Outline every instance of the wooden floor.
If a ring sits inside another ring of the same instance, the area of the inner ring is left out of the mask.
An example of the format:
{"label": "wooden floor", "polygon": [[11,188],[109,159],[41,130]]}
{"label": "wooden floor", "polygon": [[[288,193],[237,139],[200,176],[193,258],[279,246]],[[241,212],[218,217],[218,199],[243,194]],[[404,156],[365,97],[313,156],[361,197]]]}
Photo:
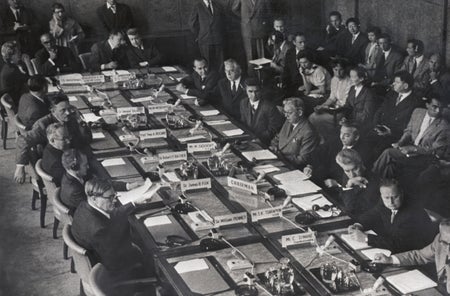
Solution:
{"label": "wooden floor", "polygon": [[53,214],[51,208],[47,209],[46,220],[46,228],[39,228],[39,214],[40,202],[37,202],[38,210],[31,211],[31,184],[17,185],[13,180],[15,164],[15,145],[12,131],[10,131],[6,151],[0,148],[0,271],[0,296],[41,296],[70,296],[79,295],[79,279],[77,275],[70,273],[70,260],[64,260],[62,251],[63,241],[61,235],[61,225],[58,231],[58,239],[52,239]]}

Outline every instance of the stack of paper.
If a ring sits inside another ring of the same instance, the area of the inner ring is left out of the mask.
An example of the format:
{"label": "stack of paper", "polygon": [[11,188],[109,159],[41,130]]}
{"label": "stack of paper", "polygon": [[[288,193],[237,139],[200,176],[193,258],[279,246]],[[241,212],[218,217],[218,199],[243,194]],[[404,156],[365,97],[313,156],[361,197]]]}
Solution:
{"label": "stack of paper", "polygon": [[200,259],[195,259],[184,261],[178,262],[175,266],[175,270],[180,274],[186,273],[188,272],[204,270],[209,269],[209,267],[205,260],[202,258],[198,258]]}
{"label": "stack of paper", "polygon": [[277,187],[281,188],[286,191],[287,194],[291,196],[302,195],[310,194],[315,193],[321,190],[321,188],[312,182],[308,180],[302,181],[303,180],[299,180],[296,182],[291,182],[282,184]]}
{"label": "stack of paper", "polygon": [[83,114],[82,115],[82,116],[86,122],[95,122],[101,119],[102,117],[97,116],[93,113],[85,113]]}
{"label": "stack of paper", "polygon": [[150,179],[146,179],[145,183],[143,185],[131,190],[123,192],[118,192],[118,197],[119,201],[123,204],[126,204],[130,202],[134,202],[143,200],[147,200],[151,199],[154,194],[161,188],[161,184],[153,184],[153,187]]}
{"label": "stack of paper", "polygon": [[124,160],[121,158],[113,158],[109,159],[106,159],[102,161],[102,164],[104,167],[113,166],[125,165],[126,164]]}
{"label": "stack of paper", "polygon": [[266,160],[277,159],[277,156],[270,151],[271,150],[264,149],[263,150],[259,150],[242,152],[242,155],[248,159],[250,161],[254,160],[252,159],[261,160]]}
{"label": "stack of paper", "polygon": [[160,216],[150,217],[145,219],[144,222],[145,226],[148,227],[152,227],[161,225],[165,225],[170,224],[172,223],[168,216],[166,215],[162,215]]}
{"label": "stack of paper", "polygon": [[105,138],[105,135],[101,132],[96,132],[92,133],[92,138],[95,139],[101,139]]}
{"label": "stack of paper", "polygon": [[235,129],[223,131],[223,133],[227,136],[231,137],[232,136],[242,135],[244,132],[244,131],[238,128],[239,129]]}
{"label": "stack of paper", "polygon": [[285,173],[279,174],[274,176],[274,178],[281,182],[282,184],[287,183],[297,182],[301,180],[305,180],[309,179],[304,173],[299,170],[294,170]]}
{"label": "stack of paper", "polygon": [[163,66],[162,69],[166,72],[176,72],[178,71],[175,67],[169,66]]}
{"label": "stack of paper", "polygon": [[[347,245],[351,247],[352,249],[357,250],[369,248],[369,245],[365,242],[359,242],[353,239],[352,238],[350,234],[342,234],[341,237],[342,240],[347,243]],[[367,234],[374,234],[376,233],[370,230],[365,232]]]}
{"label": "stack of paper", "polygon": [[181,94],[181,98],[184,99],[197,99],[197,97],[184,94]]}
{"label": "stack of paper", "polygon": [[199,140],[201,139],[205,139],[205,136],[201,135],[194,135],[196,136],[185,137],[177,139],[182,143],[185,143],[191,141]]}
{"label": "stack of paper", "polygon": [[256,173],[260,174],[262,173],[267,174],[272,172],[279,171],[280,169],[270,164],[266,165],[255,166],[253,169]]}
{"label": "stack of paper", "polygon": [[418,270],[416,269],[414,270],[386,277],[386,280],[396,288],[402,295],[407,294],[435,287],[438,285],[433,281]]}
{"label": "stack of paper", "polygon": [[306,211],[311,210],[313,205],[317,205],[321,207],[325,206],[326,205],[333,205],[321,194],[314,194],[314,195],[296,198],[293,198],[292,201],[295,205]]}
{"label": "stack of paper", "polygon": [[212,116],[220,114],[220,112],[219,111],[214,109],[215,110],[206,110],[200,111],[201,115],[206,116]]}
{"label": "stack of paper", "polygon": [[153,101],[154,99],[153,97],[149,96],[145,97],[137,98],[133,98],[130,100],[134,103],[143,102],[149,101]]}
{"label": "stack of paper", "polygon": [[373,261],[374,259],[375,254],[381,253],[389,257],[391,255],[391,251],[386,249],[375,248],[371,248],[371,249],[362,250],[361,253],[365,255],[368,258]]}
{"label": "stack of paper", "polygon": [[206,121],[207,124],[211,126],[218,125],[230,124],[231,122],[227,120],[216,120],[212,121]]}

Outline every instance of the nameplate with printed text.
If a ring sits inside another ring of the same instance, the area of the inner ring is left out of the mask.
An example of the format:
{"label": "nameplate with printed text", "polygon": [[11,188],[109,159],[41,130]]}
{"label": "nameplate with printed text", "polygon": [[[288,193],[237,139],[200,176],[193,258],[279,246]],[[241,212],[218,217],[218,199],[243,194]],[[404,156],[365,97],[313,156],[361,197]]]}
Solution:
{"label": "nameplate with printed text", "polygon": [[151,104],[147,106],[147,108],[150,114],[161,113],[167,113],[169,109],[170,108],[172,107],[173,109],[173,105],[171,104],[164,103],[162,104]]}
{"label": "nameplate with printed text", "polygon": [[103,83],[105,82],[105,76],[103,75],[90,75],[86,76],[83,76],[83,82],[86,84]]}
{"label": "nameplate with printed text", "polygon": [[141,140],[151,139],[160,138],[167,138],[167,133],[166,129],[155,129],[151,130],[147,130],[139,131],[139,136]]}
{"label": "nameplate with printed text", "polygon": [[134,135],[126,134],[122,135],[120,135],[119,138],[122,142],[132,141],[136,141],[137,139],[138,138]]}
{"label": "nameplate with printed text", "polygon": [[205,178],[201,179],[196,179],[192,180],[184,181],[181,182],[181,189],[183,192],[188,190],[203,189],[210,189],[211,187],[211,178]]}
{"label": "nameplate with printed text", "polygon": [[188,143],[187,146],[187,150],[189,153],[198,152],[210,151],[216,148],[216,143],[214,142],[203,142],[199,143]]}
{"label": "nameplate with printed text", "polygon": [[257,195],[253,195],[247,191],[239,190],[241,189],[237,189],[235,190],[230,190],[229,193],[229,198],[238,202],[243,205],[245,205],[249,206],[253,208],[257,208],[259,204],[259,196]]}
{"label": "nameplate with printed text", "polygon": [[243,224],[247,223],[247,213],[245,212],[240,212],[242,213],[237,213],[225,215],[217,216],[213,218],[214,222],[214,226],[217,227],[229,225],[239,224]]}
{"label": "nameplate with printed text", "polygon": [[282,206],[276,206],[278,207],[259,209],[251,211],[251,216],[252,222],[260,221],[261,220],[279,217],[283,216],[282,215]]}
{"label": "nameplate with printed text", "polygon": [[60,77],[59,81],[61,85],[76,84],[83,84],[84,82],[82,77]]}
{"label": "nameplate with printed text", "polygon": [[310,244],[314,244],[315,239],[315,235],[313,231],[308,231],[308,232],[282,236],[281,241],[282,239],[282,248],[286,248],[290,246],[301,245]]}
{"label": "nameplate with printed text", "polygon": [[228,182],[228,186],[250,192],[250,193],[257,194],[257,185],[254,183],[249,182],[234,178],[230,177],[229,176],[227,180]]}
{"label": "nameplate with printed text", "polygon": [[172,152],[162,153],[158,154],[160,164],[161,163],[176,161],[183,160],[187,160],[187,152],[185,151],[180,151],[176,152]]}
{"label": "nameplate with printed text", "polygon": [[121,107],[117,108],[117,115],[119,116],[123,115],[136,114],[140,114],[145,113],[145,111],[144,107]]}
{"label": "nameplate with printed text", "polygon": [[125,74],[113,75],[112,77],[112,81],[115,83],[128,81],[134,78],[134,75],[130,73],[131,74]]}

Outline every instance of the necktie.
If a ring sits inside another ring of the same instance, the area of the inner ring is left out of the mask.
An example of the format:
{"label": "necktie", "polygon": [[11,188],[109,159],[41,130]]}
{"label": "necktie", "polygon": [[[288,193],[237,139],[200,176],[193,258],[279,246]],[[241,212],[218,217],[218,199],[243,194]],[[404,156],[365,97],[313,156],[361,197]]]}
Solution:
{"label": "necktie", "polygon": [[352,38],[352,43],[353,45],[356,39],[356,35],[353,35]]}
{"label": "necktie", "polygon": [[15,11],[14,9],[14,14],[17,22],[19,22],[20,17],[20,13],[18,9],[16,9]]}
{"label": "necktie", "polygon": [[396,106],[400,103],[402,96],[400,93],[396,100],[396,105],[395,103]]}
{"label": "necktie", "polygon": [[251,105],[251,110],[250,108],[251,114],[251,118],[253,122],[254,114],[255,116],[256,109],[254,105]]}
{"label": "necktie", "polygon": [[425,116],[423,120],[418,134],[414,142],[415,145],[418,146],[423,138],[425,132],[430,125],[432,120],[432,118],[428,116]]}
{"label": "necktie", "polygon": [[116,15],[116,5],[111,5],[110,8],[114,15],[115,13]]}
{"label": "necktie", "polygon": [[290,136],[293,130],[294,126],[291,124],[290,124],[288,132],[288,138]]}
{"label": "necktie", "polygon": [[255,5],[255,1],[257,0],[251,0],[252,5],[254,6]]}
{"label": "necktie", "polygon": [[235,95],[237,91],[236,86],[236,81],[233,81],[232,85],[232,89],[231,89],[233,97]]}
{"label": "necktie", "polygon": [[209,0],[208,3],[208,8],[211,14],[212,16],[213,14],[213,10],[211,0]]}
{"label": "necktie", "polygon": [[392,225],[393,224],[395,216],[397,212],[397,210],[392,210],[390,221]]}
{"label": "necktie", "polygon": [[417,62],[416,58],[414,58],[414,62],[411,72],[411,73],[413,76],[415,72],[417,67]]}

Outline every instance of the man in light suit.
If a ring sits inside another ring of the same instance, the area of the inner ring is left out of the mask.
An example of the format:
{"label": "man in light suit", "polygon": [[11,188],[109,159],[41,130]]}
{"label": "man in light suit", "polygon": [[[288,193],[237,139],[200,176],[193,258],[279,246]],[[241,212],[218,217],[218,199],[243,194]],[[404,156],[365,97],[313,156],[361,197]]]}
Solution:
{"label": "man in light suit", "polygon": [[124,69],[128,68],[128,63],[125,51],[123,47],[125,43],[124,33],[117,31],[111,31],[107,40],[101,41],[96,43],[91,47],[90,68],[93,72],[94,71],[117,69]]}
{"label": "man in light suit", "polygon": [[223,9],[216,1],[208,0],[201,0],[196,4],[194,6],[189,21],[189,27],[194,34],[201,54],[209,63],[211,69],[219,71],[223,61],[223,52],[224,20],[225,17]]}
{"label": "man in light suit", "polygon": [[450,219],[443,219],[439,225],[439,231],[432,243],[421,249],[401,253],[390,256],[389,257],[383,254],[375,254],[374,259],[375,263],[389,264],[406,266],[419,265],[424,265],[430,263],[435,263],[436,267],[436,273],[439,284],[441,284],[445,286],[447,293],[450,293],[450,281],[448,278],[450,275],[450,265],[448,261],[450,238]]}
{"label": "man in light suit", "polygon": [[242,100],[240,104],[241,114],[241,122],[245,124],[264,144],[269,144],[270,142],[280,129],[283,123],[283,118],[275,105],[269,101],[261,99],[261,87],[258,80],[254,78],[250,78],[246,80],[246,86],[247,98]]}
{"label": "man in light suit", "polygon": [[450,144],[449,131],[450,127],[446,120],[441,117],[442,110],[444,106],[441,98],[436,95],[430,95],[426,103],[426,109],[419,108],[414,110],[408,125],[399,141],[392,144],[392,147],[385,150],[374,164],[373,171],[384,177],[391,178],[399,174],[399,169],[412,169],[420,171],[428,166],[433,159],[444,156]]}
{"label": "man in light suit", "polygon": [[320,142],[320,137],[308,120],[304,115],[304,102],[299,98],[288,98],[283,102],[284,106],[283,108],[286,120],[280,131],[271,143],[271,148],[283,157],[300,169],[304,169],[307,165],[310,169],[313,163],[313,159]]}
{"label": "man in light suit", "polygon": [[241,30],[245,52],[246,54],[247,62],[256,58],[260,58],[264,57],[264,43],[266,39],[268,27],[270,23],[272,12],[270,1],[266,0],[235,0],[232,4],[232,11],[241,18]]}
{"label": "man in light suit", "polygon": [[426,73],[429,67],[428,59],[424,55],[424,44],[421,40],[413,39],[409,39],[407,42],[407,46],[406,50],[408,55],[404,60],[401,70],[404,70],[410,73],[414,77],[414,82],[413,89],[417,91],[423,92],[427,84]]}
{"label": "man in light suit", "polygon": [[360,21],[356,18],[350,18],[346,21],[347,31],[340,34],[338,36],[336,43],[337,54],[342,57],[346,58],[355,65],[362,63],[364,63],[365,55],[365,49],[367,45],[368,41],[367,35],[360,31]]}
{"label": "man in light suit", "polygon": [[383,33],[378,38],[378,43],[382,50],[381,58],[376,68],[375,73],[374,80],[376,85],[380,85],[384,87],[390,86],[394,79],[394,73],[400,70],[403,62],[403,56],[400,51],[393,47],[392,42],[390,35]]}
{"label": "man in light suit", "polygon": [[116,31],[120,31],[124,34],[128,28],[133,27],[133,18],[130,7],[128,5],[116,2],[116,0],[106,0],[106,3],[97,9],[97,14],[106,32]]}
{"label": "man in light suit", "polygon": [[154,43],[150,41],[146,42],[147,41],[142,40],[142,37],[136,28],[131,28],[127,30],[127,34],[130,44],[126,49],[126,53],[128,62],[130,68],[149,67],[156,66],[160,64],[162,60],[162,56],[160,52]]}

